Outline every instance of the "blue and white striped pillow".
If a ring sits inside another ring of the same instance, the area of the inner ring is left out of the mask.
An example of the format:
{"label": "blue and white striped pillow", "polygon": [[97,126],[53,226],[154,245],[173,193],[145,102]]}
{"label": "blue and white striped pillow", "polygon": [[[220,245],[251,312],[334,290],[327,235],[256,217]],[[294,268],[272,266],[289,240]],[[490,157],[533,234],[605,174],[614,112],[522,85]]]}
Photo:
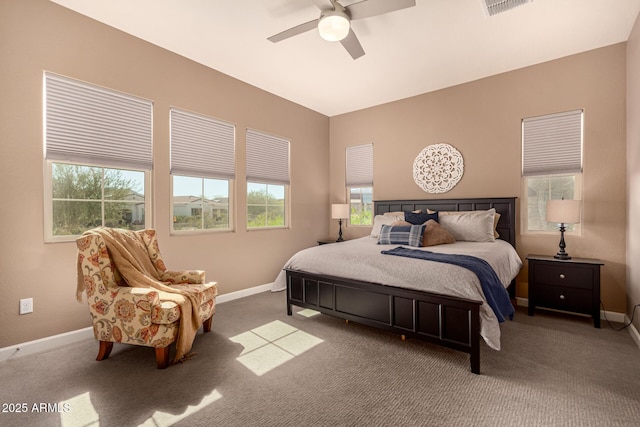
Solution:
{"label": "blue and white striped pillow", "polygon": [[419,247],[422,246],[423,236],[425,225],[421,224],[422,225],[400,226],[383,225],[379,235],[378,244],[402,244],[415,247]]}

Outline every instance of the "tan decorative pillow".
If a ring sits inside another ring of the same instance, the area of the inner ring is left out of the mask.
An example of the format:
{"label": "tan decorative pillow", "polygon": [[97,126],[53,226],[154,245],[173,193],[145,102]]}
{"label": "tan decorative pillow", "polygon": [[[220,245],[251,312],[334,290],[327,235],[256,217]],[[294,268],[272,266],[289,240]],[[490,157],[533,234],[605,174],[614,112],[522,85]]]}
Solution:
{"label": "tan decorative pillow", "polygon": [[[437,212],[439,216],[461,214],[470,211],[434,211],[430,209],[427,209],[427,212],[431,214]],[[500,218],[501,214],[500,214],[496,212],[494,215],[494,222],[493,226],[494,232],[494,238],[499,238],[500,236],[496,229]]]}
{"label": "tan decorative pillow", "polygon": [[426,226],[423,235],[423,247],[432,246],[443,244],[455,243],[455,239],[448,231],[441,227],[439,223],[434,220],[428,220],[425,224]]}
{"label": "tan decorative pillow", "polygon": [[496,229],[500,218],[501,214],[500,214],[496,212],[494,215],[494,223],[493,227],[494,231],[494,236],[496,239],[500,237],[500,236]]}
{"label": "tan decorative pillow", "polygon": [[403,220],[396,220],[390,225],[395,226],[408,226],[415,225]]}
{"label": "tan decorative pillow", "polygon": [[440,225],[452,234],[456,241],[492,242],[495,241],[493,224],[494,224],[495,209],[488,210],[466,211],[456,215],[447,215],[439,216],[439,221]]}

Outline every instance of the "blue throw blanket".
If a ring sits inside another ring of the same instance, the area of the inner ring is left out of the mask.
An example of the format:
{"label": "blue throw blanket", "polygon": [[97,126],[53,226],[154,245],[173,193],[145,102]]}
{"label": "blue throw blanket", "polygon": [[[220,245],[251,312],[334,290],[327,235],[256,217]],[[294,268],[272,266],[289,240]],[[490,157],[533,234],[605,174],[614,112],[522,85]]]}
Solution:
{"label": "blue throw blanket", "polygon": [[499,322],[503,322],[508,317],[513,320],[514,309],[512,305],[507,291],[502,284],[493,268],[483,259],[467,255],[435,253],[434,252],[398,247],[393,249],[381,251],[382,254],[393,255],[413,258],[446,263],[457,265],[466,268],[476,274],[479,280],[487,302],[494,312]]}

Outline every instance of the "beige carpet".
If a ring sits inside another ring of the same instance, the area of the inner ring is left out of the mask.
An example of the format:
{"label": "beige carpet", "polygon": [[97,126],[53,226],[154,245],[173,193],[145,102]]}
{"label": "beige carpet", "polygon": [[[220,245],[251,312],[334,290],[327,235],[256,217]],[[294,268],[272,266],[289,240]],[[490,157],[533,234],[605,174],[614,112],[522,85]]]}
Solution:
{"label": "beige carpet", "polygon": [[[541,312],[530,318],[520,309],[513,320],[502,324],[502,351],[496,352],[483,345],[481,357],[482,376],[471,375],[467,355],[415,340],[401,341],[398,336],[322,315],[305,317],[311,313],[297,310],[292,317],[286,316],[284,293],[266,293],[218,305],[211,334],[198,333],[193,350],[198,354],[187,362],[157,371],[152,349],[117,345],[107,361],[95,362],[98,345],[92,339],[63,348],[0,363],[0,401],[6,411],[10,404],[27,404],[27,413],[0,413],[0,426],[93,426],[181,425],[186,426],[285,426],[332,425],[545,426],[637,426],[640,419],[640,351],[626,331],[614,332],[605,321],[602,329],[594,329],[588,318]],[[43,405],[49,411],[33,412]]]}

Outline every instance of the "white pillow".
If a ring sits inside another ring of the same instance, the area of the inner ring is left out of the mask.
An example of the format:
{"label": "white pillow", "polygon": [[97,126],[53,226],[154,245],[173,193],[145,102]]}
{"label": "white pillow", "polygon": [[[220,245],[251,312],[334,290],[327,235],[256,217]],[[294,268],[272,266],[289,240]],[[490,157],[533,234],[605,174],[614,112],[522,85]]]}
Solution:
{"label": "white pillow", "polygon": [[492,242],[495,241],[494,230],[494,225],[495,209],[477,211],[468,211],[453,215],[445,215],[439,216],[438,221],[442,227],[451,233],[456,241]]}
{"label": "white pillow", "polygon": [[402,216],[382,215],[376,215],[374,218],[373,227],[370,236],[376,238],[378,238],[380,234],[383,225],[392,225],[395,221],[400,220],[404,220],[404,214]]}

